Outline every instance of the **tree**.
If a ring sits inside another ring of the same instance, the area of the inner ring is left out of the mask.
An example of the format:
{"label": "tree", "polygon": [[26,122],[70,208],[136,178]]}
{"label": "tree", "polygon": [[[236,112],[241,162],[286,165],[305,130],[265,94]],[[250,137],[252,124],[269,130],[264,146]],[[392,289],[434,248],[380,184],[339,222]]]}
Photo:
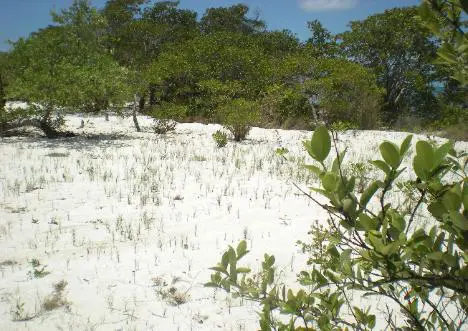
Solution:
{"label": "tree", "polygon": [[441,40],[441,46],[437,49],[438,58],[436,62],[442,72],[446,72],[443,82],[443,92],[439,96],[439,100],[441,104],[441,111],[438,118],[431,125],[439,130],[442,129],[447,134],[457,139],[466,139],[466,127],[468,124],[468,102],[468,38],[465,32],[468,22],[465,18],[468,10],[466,1],[454,0],[434,1],[436,0],[426,0],[421,4],[419,13],[423,23]]}
{"label": "tree", "polygon": [[219,32],[206,35],[201,35],[183,44],[178,45],[164,51],[152,65],[148,73],[148,79],[151,83],[160,87],[160,101],[173,102],[188,105],[189,116],[202,116],[212,120],[216,118],[215,112],[218,107],[231,99],[242,97],[249,100],[255,100],[271,76],[267,57],[255,37],[239,33],[225,32]]}
{"label": "tree", "polygon": [[296,54],[292,54],[276,65],[275,76],[275,82],[279,82],[296,91],[300,91],[307,103],[300,102],[304,107],[302,111],[298,109],[297,113],[303,113],[309,111],[309,116],[317,126],[320,122],[325,122],[330,125],[339,121],[350,122],[356,126],[363,128],[371,128],[376,126],[380,117],[379,109],[382,91],[375,85],[375,76],[366,69],[360,65],[343,59],[317,57],[306,49]]}
{"label": "tree", "polygon": [[315,64],[318,74],[316,79],[306,81],[304,84],[305,93],[309,96],[318,113],[322,114],[322,120],[329,124],[344,122],[353,127],[357,127],[361,129],[371,129],[377,127],[380,121],[380,107],[383,91],[376,86],[375,81],[375,76],[365,68],[358,64],[350,62],[346,60],[334,59],[318,59]]}
{"label": "tree", "polygon": [[[321,186],[311,189],[324,198],[324,202],[313,194],[303,193],[328,213],[327,225],[312,225],[310,242],[301,242],[302,250],[310,255],[308,266],[298,273],[300,289],[295,291],[277,281],[274,256],[265,254],[260,273],[250,276],[251,269],[240,266],[239,262],[248,252],[245,240],[235,248],[229,247],[215,267],[211,268],[214,272],[206,286],[220,288],[239,296],[259,303],[262,309],[259,322],[261,330],[365,330],[390,328],[396,330],[464,330],[468,324],[468,193],[466,166],[468,161],[466,153],[456,154],[451,142],[435,147],[425,141],[417,142],[411,170],[403,167],[402,163],[411,145],[412,136],[408,136],[399,146],[387,141],[380,145],[381,159],[370,162],[384,176],[369,182],[362,194],[358,194],[355,186],[356,178],[347,174],[344,165],[345,151],[339,152],[336,148],[337,133],[330,134],[324,127],[318,127],[310,140],[303,141],[304,147],[315,164],[305,166],[318,177]],[[356,295],[377,298],[379,307],[385,307],[384,322],[377,323],[377,301],[365,308],[362,302],[358,305],[349,298]],[[396,188],[405,192],[406,202],[402,205],[389,197]],[[332,141],[336,152],[333,163],[326,162],[332,148]],[[414,179],[398,183],[397,179],[405,172]],[[417,216],[422,207],[427,210],[428,219],[424,220]],[[277,318],[276,312],[283,314],[287,318]]]}
{"label": "tree", "polygon": [[147,2],[147,0],[108,0],[101,12],[107,22],[106,33],[106,46],[109,51],[121,65],[128,66],[132,64],[135,60],[135,53],[141,46],[141,40],[136,34],[136,30],[134,27],[135,20],[141,17],[141,6]]}
{"label": "tree", "polygon": [[4,108],[6,104],[6,88],[8,84],[9,78],[9,73],[10,71],[8,67],[8,53],[4,52],[0,52],[0,110],[1,112]]}
{"label": "tree", "polygon": [[353,60],[373,70],[377,77],[378,85],[386,90],[384,98],[384,109],[388,120],[394,121],[400,114],[411,112],[422,114],[432,112],[436,104],[433,92],[433,82],[437,79],[436,68],[433,63],[436,55],[437,44],[433,35],[415,17],[418,12],[416,7],[388,9],[383,13],[370,16],[362,21],[354,21],[350,23],[351,30],[339,35],[344,52]]}
{"label": "tree", "polygon": [[287,30],[283,30],[281,31],[265,31],[256,35],[258,42],[261,46],[265,53],[275,58],[283,58],[288,55],[295,52],[299,51],[301,46],[299,40],[291,31]]}
{"label": "tree", "polygon": [[311,37],[306,41],[306,46],[309,47],[311,52],[316,56],[329,57],[333,57],[339,55],[340,49],[337,43],[336,38],[330,31],[323,27],[322,23],[318,20],[308,21],[307,25],[311,33]]}
{"label": "tree", "polygon": [[249,6],[242,4],[238,4],[230,7],[208,8],[200,20],[200,27],[202,32],[207,34],[211,33],[224,31],[250,34],[256,32],[260,32],[265,30],[265,23],[257,17],[253,18],[246,17],[249,11]]}
{"label": "tree", "polygon": [[[56,137],[61,135],[56,129],[61,122],[60,112],[64,110],[98,111],[110,104],[117,106],[123,103],[128,96],[128,90],[125,82],[127,71],[116,63],[111,56],[104,52],[97,29],[102,26],[101,18],[96,9],[90,7],[88,2],[84,0],[76,0],[69,9],[53,15],[56,26],[50,26],[35,33],[26,39],[21,39],[13,45],[11,56],[12,65],[14,69],[12,81],[8,88],[9,97],[30,101],[31,106],[22,119],[8,125],[7,129],[25,125],[34,125],[42,129],[47,137]],[[53,116],[54,112],[59,116],[54,121]]]}
{"label": "tree", "polygon": [[[197,32],[196,12],[178,8],[179,1],[165,1],[150,3],[150,1],[136,0],[109,0],[103,10],[103,14],[109,21],[109,46],[113,51],[114,57],[140,78],[133,81],[138,84],[134,86],[135,96],[135,103],[138,99],[139,109],[143,110],[146,102],[145,98],[149,94],[149,103],[152,107],[156,102],[156,92],[157,86],[150,82],[144,81],[150,64],[156,59],[165,48],[169,48],[192,38]],[[134,108],[134,121],[136,121],[136,108]]]}

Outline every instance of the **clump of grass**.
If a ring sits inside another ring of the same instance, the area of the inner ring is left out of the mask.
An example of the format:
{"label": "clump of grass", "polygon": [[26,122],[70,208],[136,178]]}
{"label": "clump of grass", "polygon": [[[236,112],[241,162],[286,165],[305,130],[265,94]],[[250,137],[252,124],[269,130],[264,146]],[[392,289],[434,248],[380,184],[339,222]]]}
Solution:
{"label": "clump of grass", "polygon": [[51,157],[67,157],[70,155],[67,153],[53,152],[48,154],[44,155],[46,156]]}
{"label": "clump of grass", "polygon": [[220,130],[217,130],[216,132],[212,134],[212,137],[216,144],[219,148],[226,146],[228,139],[228,137],[226,133]]}
{"label": "clump of grass", "polygon": [[182,291],[173,285],[177,282],[178,278],[174,278],[170,287],[167,282],[165,282],[163,278],[159,277],[155,277],[151,280],[153,280],[153,285],[156,289],[156,294],[163,300],[169,304],[173,306],[179,306],[186,303],[190,297],[188,291]]}
{"label": "clump of grass", "polygon": [[65,280],[63,280],[53,285],[54,289],[54,290],[50,295],[45,298],[42,304],[42,308],[46,311],[49,311],[57,309],[61,307],[68,306],[69,302],[64,298],[64,294],[63,294],[65,289],[68,284]]}
{"label": "clump of grass", "polygon": [[190,159],[193,161],[203,162],[207,160],[207,158],[205,156],[201,155],[195,155]]}
{"label": "clump of grass", "polygon": [[15,303],[13,307],[10,312],[11,312],[12,317],[13,321],[22,322],[31,320],[37,316],[36,314],[31,314],[27,312],[26,311],[25,306],[25,302],[23,301],[19,298],[17,298]]}
{"label": "clump of grass", "polygon": [[9,259],[1,262],[0,263],[0,267],[12,266],[17,264],[17,262]]}

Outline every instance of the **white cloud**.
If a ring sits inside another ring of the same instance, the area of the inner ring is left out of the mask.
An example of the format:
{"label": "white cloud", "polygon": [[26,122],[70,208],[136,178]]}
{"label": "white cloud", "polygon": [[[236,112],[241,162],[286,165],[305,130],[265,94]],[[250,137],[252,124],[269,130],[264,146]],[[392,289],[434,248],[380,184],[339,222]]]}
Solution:
{"label": "white cloud", "polygon": [[299,0],[299,6],[303,9],[309,11],[322,11],[335,10],[348,9],[354,7],[358,2],[358,0]]}

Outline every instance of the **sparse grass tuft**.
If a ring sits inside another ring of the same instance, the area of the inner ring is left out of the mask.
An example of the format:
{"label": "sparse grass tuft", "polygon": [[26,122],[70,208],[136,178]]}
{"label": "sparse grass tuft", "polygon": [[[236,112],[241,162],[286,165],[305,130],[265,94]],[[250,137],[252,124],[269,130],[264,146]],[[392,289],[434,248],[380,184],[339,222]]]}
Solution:
{"label": "sparse grass tuft", "polygon": [[49,271],[45,270],[47,266],[46,265],[42,265],[40,261],[37,259],[33,259],[30,261],[31,267],[32,265],[33,270],[28,272],[28,274],[30,277],[37,278],[42,278],[46,276],[51,273]]}
{"label": "sparse grass tuft", "polygon": [[156,294],[163,300],[169,304],[173,306],[179,306],[188,302],[189,297],[188,290],[183,292],[173,285],[178,281],[178,278],[174,278],[170,287],[167,282],[161,277],[152,277],[153,285],[155,288]]}
{"label": "sparse grass tuft", "polygon": [[64,306],[68,306],[69,302],[63,297],[63,293],[68,283],[64,280],[61,281],[53,285],[54,289],[54,290],[49,296],[45,298],[42,304],[42,308],[46,311],[49,311],[57,309]]}

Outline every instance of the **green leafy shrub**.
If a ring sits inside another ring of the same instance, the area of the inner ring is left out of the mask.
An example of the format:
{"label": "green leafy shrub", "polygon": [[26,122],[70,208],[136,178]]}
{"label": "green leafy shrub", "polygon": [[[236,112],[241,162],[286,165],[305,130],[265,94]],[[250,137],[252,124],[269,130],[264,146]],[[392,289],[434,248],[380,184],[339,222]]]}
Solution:
{"label": "green leafy shrub", "polygon": [[280,125],[283,127],[289,127],[295,119],[303,118],[310,115],[311,111],[311,106],[307,97],[297,86],[293,88],[286,86],[283,84],[279,85],[277,84],[268,88],[265,94],[260,101],[260,112],[263,124],[267,126],[275,126]]}
{"label": "green leafy shrub", "polygon": [[159,105],[153,108],[150,115],[154,118],[154,122],[153,129],[155,133],[160,134],[166,134],[167,132],[175,130],[176,125],[176,121],[181,119],[185,117],[187,109],[186,106],[174,104],[174,103],[163,102]]}
{"label": "green leafy shrub", "polygon": [[331,125],[332,130],[339,131],[355,130],[359,129],[359,126],[352,122],[346,121],[335,121],[337,122],[333,122]]}
{"label": "green leafy shrub", "polygon": [[[245,241],[240,242],[236,249],[230,247],[223,255],[206,286],[220,288],[239,296],[259,303],[262,308],[259,321],[261,330],[368,330],[372,329],[413,330],[461,330],[468,326],[468,199],[467,153],[455,153],[451,142],[436,147],[425,141],[417,141],[411,170],[401,165],[410,148],[412,136],[408,136],[400,146],[386,140],[380,146],[381,159],[369,161],[382,176],[366,184],[362,194],[357,193],[355,177],[343,170],[345,153],[336,150],[334,161],[328,166],[327,160],[336,137],[320,126],[310,139],[303,143],[307,153],[317,162],[306,167],[320,178],[320,186],[312,190],[325,198],[326,203],[320,202],[312,194],[304,193],[329,214],[327,224],[312,225],[310,242],[300,242],[303,251],[309,255],[308,266],[298,272],[299,290],[295,291],[276,280],[275,257],[265,254],[260,273],[251,276],[251,269],[239,266],[239,261],[248,253]],[[390,197],[402,181],[400,178],[405,171],[411,180],[404,182],[406,199],[403,204]],[[351,300],[353,296],[375,297],[386,312],[377,309],[375,302],[366,308],[362,302],[357,305]],[[383,315],[386,326],[377,324],[377,312]],[[290,317],[288,321],[276,318],[275,311]],[[421,213],[424,208],[428,213]]]}
{"label": "green leafy shrub", "polygon": [[258,120],[259,117],[256,103],[242,98],[235,99],[220,108],[220,114],[223,126],[232,133],[235,141],[240,141],[245,139],[251,128]]}
{"label": "green leafy shrub", "polygon": [[371,129],[378,126],[380,119],[380,109],[383,90],[377,87],[375,81],[375,76],[365,68],[358,64],[343,60],[329,59],[319,59],[316,64],[318,70],[322,73],[317,79],[309,80],[304,83],[304,87],[308,94],[316,100],[316,106],[317,110],[322,116],[326,123],[343,122],[352,123],[362,129]]}
{"label": "green leafy shrub", "polygon": [[225,146],[227,143],[228,138],[226,133],[220,130],[217,130],[216,132],[212,134],[213,139],[218,147],[220,148]]}
{"label": "green leafy shrub", "polygon": [[456,124],[447,126],[442,129],[441,136],[451,139],[459,141],[468,141],[468,136],[467,123],[459,123],[461,124]]}

